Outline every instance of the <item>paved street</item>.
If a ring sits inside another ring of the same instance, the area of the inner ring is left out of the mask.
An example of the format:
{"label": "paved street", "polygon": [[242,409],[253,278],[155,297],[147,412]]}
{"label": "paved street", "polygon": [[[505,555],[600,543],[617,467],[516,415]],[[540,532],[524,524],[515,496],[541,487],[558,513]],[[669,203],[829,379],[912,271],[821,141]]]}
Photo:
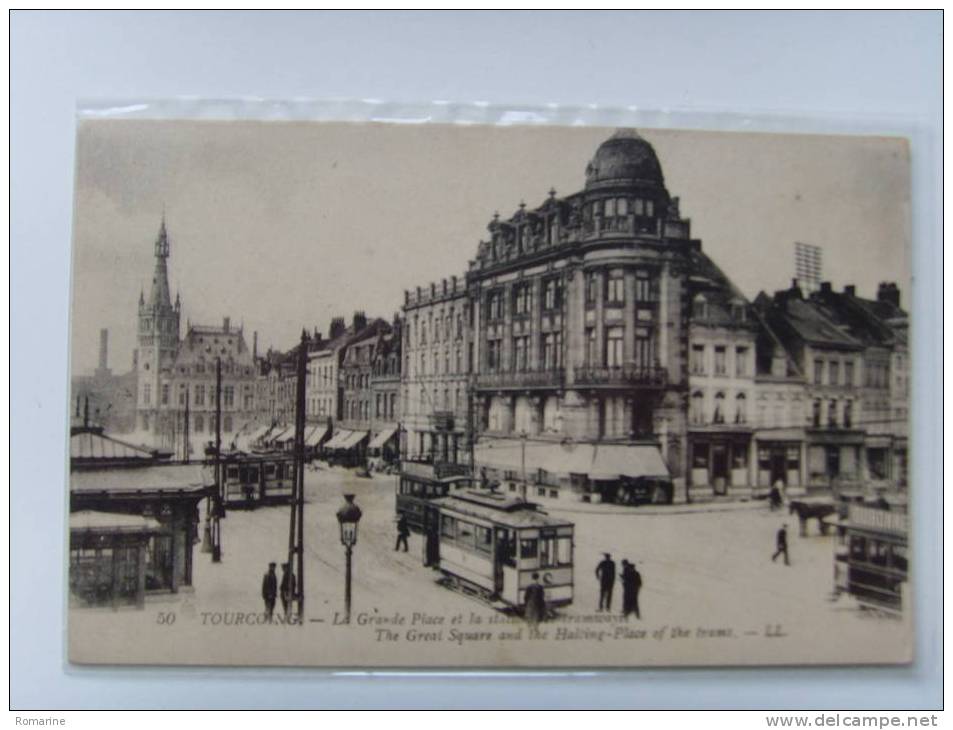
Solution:
{"label": "paved street", "polygon": [[[765,504],[696,506],[674,514],[640,508],[573,509],[573,502],[547,506],[548,511],[575,521],[576,598],[549,627],[589,632],[585,641],[615,619],[622,604],[618,585],[613,598],[614,617],[596,613],[599,587],[593,572],[602,552],[636,561],[645,583],[640,597],[642,621],[630,621],[630,628],[667,632],[681,626],[692,641],[639,643],[635,654],[631,642],[606,640],[599,648],[607,663],[750,663],[838,661],[845,647],[862,647],[859,661],[872,661],[906,643],[909,623],[857,610],[847,599],[831,603],[833,538],[817,535],[815,525],[807,538],[798,537],[797,520],[768,510]],[[196,546],[193,591],[149,601],[144,611],[71,611],[71,631],[77,636],[111,635],[109,641],[124,640],[141,649],[144,661],[283,664],[313,662],[323,646],[359,666],[362,654],[393,665],[448,662],[439,644],[416,645],[411,659],[403,633],[400,642],[384,646],[366,620],[358,627],[359,616],[387,620],[401,613],[418,629],[426,629],[429,616],[480,615],[485,624],[501,616],[485,605],[435,584],[436,573],[422,566],[422,539],[413,534],[407,553],[395,551],[394,476],[359,478],[342,468],[306,471],[305,562],[307,633],[261,625],[227,626],[238,615],[261,614],[261,580],[269,561],[284,562],[288,547],[289,508],[281,507],[230,511],[223,523],[224,559],[217,565]],[[335,515],[346,493],[353,493],[363,513],[354,559],[353,606],[355,626],[323,633],[343,610],[344,556]],[[484,641],[450,657],[456,661],[489,664],[520,663],[519,642],[501,647]],[[531,657],[542,664],[573,664],[572,644],[559,641],[536,646]],[[784,521],[789,525],[791,566],[770,562],[776,530]],[[165,610],[177,614],[174,628],[158,625]],[[784,636],[766,640],[772,631]]]}

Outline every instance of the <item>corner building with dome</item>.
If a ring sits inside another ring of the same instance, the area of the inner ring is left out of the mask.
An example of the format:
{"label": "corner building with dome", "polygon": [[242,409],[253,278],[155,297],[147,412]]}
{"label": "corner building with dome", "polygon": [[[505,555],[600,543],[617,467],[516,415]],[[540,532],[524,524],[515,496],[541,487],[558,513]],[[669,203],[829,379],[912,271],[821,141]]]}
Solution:
{"label": "corner building with dome", "polygon": [[[522,205],[509,217],[494,216],[466,275],[470,305],[474,364],[472,386],[475,431],[474,460],[477,473],[487,481],[499,481],[504,491],[526,490],[526,498],[579,498],[589,501],[684,501],[689,477],[689,362],[694,300],[701,294],[706,302],[705,313],[724,310],[717,324],[754,345],[754,331],[747,302],[702,251],[701,242],[691,237],[690,221],[679,214],[679,201],[666,188],[662,169],[653,147],[635,131],[621,129],[600,145],[586,169],[584,189],[562,198],[554,190],[536,207]],[[747,465],[752,433],[732,419],[724,427]]]}

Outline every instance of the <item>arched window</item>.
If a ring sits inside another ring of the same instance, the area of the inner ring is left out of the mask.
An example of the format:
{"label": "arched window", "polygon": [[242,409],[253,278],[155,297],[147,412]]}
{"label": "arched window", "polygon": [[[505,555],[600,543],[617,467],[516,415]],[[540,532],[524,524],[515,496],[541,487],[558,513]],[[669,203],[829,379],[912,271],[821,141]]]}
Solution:
{"label": "arched window", "polygon": [[698,294],[693,300],[693,311],[692,315],[695,320],[708,320],[708,304],[706,299],[703,294]]}
{"label": "arched window", "polygon": [[725,407],[724,408],[725,397],[724,393],[718,392],[715,397],[715,403],[713,415],[713,423],[718,424],[723,424],[725,421],[724,415]]}
{"label": "arched window", "polygon": [[736,406],[735,423],[740,424],[746,423],[747,417],[746,395],[743,393],[739,393],[736,397]]}
{"label": "arched window", "polygon": [[692,395],[691,400],[690,419],[693,425],[700,425],[705,423],[704,410],[704,398],[701,391],[695,391]]}

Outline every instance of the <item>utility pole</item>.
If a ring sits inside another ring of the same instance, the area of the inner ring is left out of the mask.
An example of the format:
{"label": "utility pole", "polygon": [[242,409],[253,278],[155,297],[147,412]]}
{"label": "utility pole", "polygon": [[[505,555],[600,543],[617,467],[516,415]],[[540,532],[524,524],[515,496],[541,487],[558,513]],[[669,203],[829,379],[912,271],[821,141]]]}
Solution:
{"label": "utility pole", "polygon": [[221,562],[221,529],[220,520],[225,511],[224,488],[222,477],[221,456],[220,452],[221,448],[221,359],[219,356],[216,360],[215,429],[215,442],[214,467],[216,494],[213,507],[214,513],[212,524],[213,548],[213,562]]}
{"label": "utility pole", "polygon": [[469,451],[469,470],[471,479],[475,477],[475,427],[474,420],[475,416],[474,409],[474,394],[471,380],[468,376],[467,389],[468,387],[467,412],[467,439]]}
{"label": "utility pole", "polygon": [[[304,506],[304,475],[305,447],[304,442],[305,426],[306,380],[309,338],[306,330],[303,330],[298,350],[295,407],[295,417],[293,497],[291,507],[289,537],[289,569],[296,574],[296,588],[293,600],[297,601],[298,614],[299,620],[303,619],[304,611],[304,532],[303,528]],[[293,562],[296,556],[297,566]]]}
{"label": "utility pole", "polygon": [[185,408],[183,426],[184,456],[183,460],[187,465],[190,460],[190,444],[189,437],[190,413],[189,388],[186,386],[185,399]]}

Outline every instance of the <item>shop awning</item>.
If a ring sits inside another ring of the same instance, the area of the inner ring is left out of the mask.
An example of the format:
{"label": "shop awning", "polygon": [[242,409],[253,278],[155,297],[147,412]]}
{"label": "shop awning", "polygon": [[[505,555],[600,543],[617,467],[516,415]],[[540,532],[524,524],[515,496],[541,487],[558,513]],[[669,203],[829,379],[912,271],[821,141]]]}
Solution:
{"label": "shop awning", "polygon": [[369,449],[380,449],[397,433],[397,427],[382,429],[371,441],[369,445]]}
{"label": "shop awning", "polygon": [[289,427],[276,427],[270,435],[263,441],[268,444],[274,444],[281,443],[285,436],[290,432],[293,438],[293,430]]}
{"label": "shop awning", "polygon": [[[670,474],[657,447],[650,444],[572,444],[550,443],[530,440],[525,445],[525,467],[528,475],[540,469],[557,475],[583,474],[592,479],[617,479],[621,477],[658,477],[669,478]],[[478,465],[519,472],[523,469],[523,444],[518,440],[494,440],[476,445],[474,458]]]}
{"label": "shop awning", "polygon": [[352,431],[342,443],[342,445],[338,448],[349,449],[356,447],[360,442],[368,437],[368,431]]}
{"label": "shop awning", "polygon": [[314,426],[305,436],[305,446],[310,447],[314,447],[318,446],[327,433],[327,426]]}
{"label": "shop awning", "polygon": [[622,477],[661,477],[668,478],[670,474],[657,447],[650,445],[611,445],[594,447],[593,462],[588,475],[594,479],[610,479]]}
{"label": "shop awning", "polygon": [[351,433],[350,431],[343,429],[339,429],[333,433],[332,437],[324,444],[324,449],[332,449],[341,448],[341,444],[347,435]]}

